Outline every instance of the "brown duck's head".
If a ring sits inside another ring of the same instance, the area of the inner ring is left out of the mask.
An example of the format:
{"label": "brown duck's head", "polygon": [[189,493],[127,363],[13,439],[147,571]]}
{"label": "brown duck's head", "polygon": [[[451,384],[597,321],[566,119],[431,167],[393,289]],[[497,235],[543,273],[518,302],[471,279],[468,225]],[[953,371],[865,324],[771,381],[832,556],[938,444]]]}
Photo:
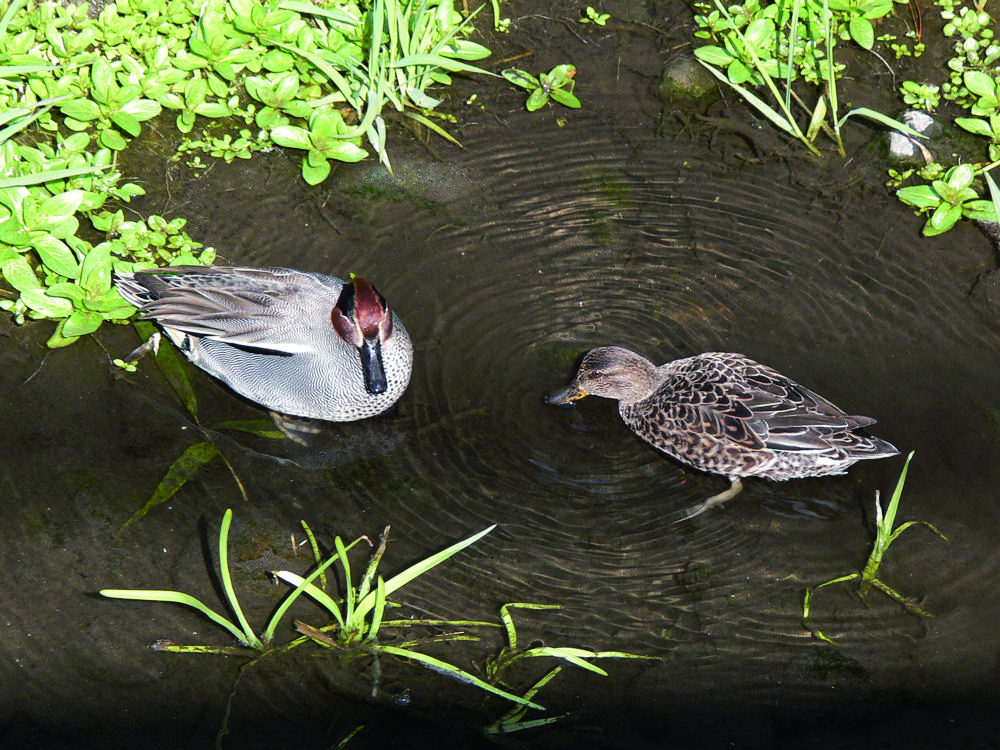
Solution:
{"label": "brown duck's head", "polygon": [[546,397],[546,403],[559,405],[566,404],[589,395],[594,395],[629,402],[641,400],[651,394],[656,387],[655,366],[640,355],[620,347],[599,347],[588,352],[583,359],[571,385]]}
{"label": "brown duck's head", "polygon": [[366,390],[375,395],[385,392],[388,386],[382,360],[382,345],[390,340],[393,330],[391,309],[385,299],[368,280],[358,277],[352,277],[351,281],[344,284],[339,298],[331,313],[331,322],[340,338],[358,350],[363,370]]}

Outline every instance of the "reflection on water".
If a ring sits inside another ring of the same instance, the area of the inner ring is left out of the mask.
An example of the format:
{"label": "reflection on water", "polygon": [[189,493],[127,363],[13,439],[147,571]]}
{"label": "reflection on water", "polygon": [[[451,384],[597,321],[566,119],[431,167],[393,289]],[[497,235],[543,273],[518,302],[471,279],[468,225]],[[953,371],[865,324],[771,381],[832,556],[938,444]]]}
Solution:
{"label": "reflection on water", "polygon": [[[271,163],[267,177],[218,165],[214,180],[254,181],[260,212],[216,198],[219,182],[188,185],[193,233],[218,247],[226,262],[287,265],[341,275],[354,271],[374,280],[406,322],[417,348],[414,375],[397,413],[365,423],[328,426],[309,448],[229,434],[219,443],[245,484],[251,503],[244,503],[224,466],[207,467],[169,503],[123,533],[117,531],[197,432],[153,367],[116,379],[102,349],[117,357],[133,345],[126,328],[48,355],[35,328],[5,330],[6,445],[0,479],[9,499],[0,558],[9,577],[0,677],[23,687],[4,719],[47,725],[60,707],[75,706],[79,733],[93,738],[111,700],[145,718],[171,715],[197,735],[218,720],[221,690],[194,698],[185,684],[230,683],[217,662],[150,655],[143,647],[156,637],[202,638],[206,623],[162,605],[111,604],[88,596],[103,586],[178,587],[215,602],[204,544],[225,507],[236,507],[236,525],[261,546],[244,545],[241,565],[267,554],[291,558],[284,541],[304,517],[325,541],[393,528],[384,568],[389,572],[494,522],[497,531],[408,589],[402,599],[438,616],[492,617],[503,601],[561,602],[562,611],[524,616],[525,638],[664,656],[660,663],[605,663],[607,680],[566,671],[550,688],[553,706],[582,707],[587,725],[615,727],[625,715],[633,728],[600,739],[609,748],[658,736],[669,712],[696,728],[710,725],[713,705],[722,717],[750,717],[744,728],[764,743],[776,730],[752,706],[790,706],[804,715],[850,715],[853,706],[886,693],[946,701],[990,684],[1000,638],[980,615],[996,610],[997,442],[996,375],[1000,361],[994,322],[973,312],[959,282],[941,270],[974,268],[982,252],[973,231],[956,231],[947,243],[921,243],[905,210],[866,195],[868,210],[825,202],[748,167],[739,175],[658,143],[586,149],[596,129],[581,114],[568,129],[467,138],[459,169],[396,161],[400,195],[358,167],[342,171],[366,200],[344,186],[316,195]],[[690,524],[672,525],[685,509],[726,486],[724,479],[690,471],[639,442],[619,420],[614,403],[593,399],[564,410],[543,405],[542,394],[567,382],[583,352],[602,343],[627,346],[659,362],[708,350],[741,351],[776,368],[847,409],[879,418],[878,434],[916,455],[904,496],[902,517],[933,521],[953,542],[910,531],[889,552],[884,575],[940,616],[927,623],[873,597],[867,610],[844,590],[819,596],[815,617],[843,646],[836,652],[810,639],[799,620],[802,588],[858,567],[867,554],[875,490],[890,491],[903,460],[856,466],[844,477],[773,483],[749,480],[741,496]],[[311,724],[323,711],[299,689],[359,696],[310,660],[301,677],[250,678],[237,695],[240,717],[256,701]],[[260,413],[192,368],[206,424]],[[445,716],[430,693],[441,688],[414,667],[392,677],[409,686],[418,715]],[[241,581],[262,613],[277,599],[257,572]],[[484,648],[453,656],[482,659]]]}

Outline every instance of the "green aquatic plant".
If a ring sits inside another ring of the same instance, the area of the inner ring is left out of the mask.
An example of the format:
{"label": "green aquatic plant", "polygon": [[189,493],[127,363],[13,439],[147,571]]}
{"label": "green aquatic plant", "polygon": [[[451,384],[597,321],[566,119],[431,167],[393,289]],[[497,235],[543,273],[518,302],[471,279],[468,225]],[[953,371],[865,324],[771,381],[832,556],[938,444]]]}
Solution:
{"label": "green aquatic plant", "polygon": [[[1000,45],[996,41],[992,18],[985,12],[981,4],[973,3],[973,7],[959,7],[957,0],[937,0],[944,26],[943,35],[954,38],[953,55],[946,63],[949,79],[940,85],[903,82],[902,93],[905,101],[916,106],[936,104],[930,101],[914,102],[915,92],[932,89],[936,93],[939,87],[942,97],[966,109],[965,116],[956,116],[953,123],[964,130],[982,138],[982,151],[968,153],[959,158],[931,160],[926,168],[917,172],[927,183],[907,186],[897,191],[899,199],[929,217],[922,230],[925,236],[935,236],[949,230],[962,218],[991,222],[1000,221],[1000,193],[990,173],[1000,162]],[[989,198],[983,198],[982,187],[987,189]],[[894,187],[901,180],[892,174]]]}
{"label": "green aquatic plant", "polygon": [[[144,191],[115,170],[117,155],[166,109],[181,133],[192,133],[199,120],[223,121],[213,133],[183,140],[177,155],[195,168],[204,167],[197,151],[228,161],[277,146],[303,150],[302,175],[313,185],[330,175],[332,161],[354,162],[374,151],[388,168],[386,117],[391,111],[455,141],[430,115],[441,100],[429,93],[433,87],[447,85],[455,72],[493,75],[469,63],[490,55],[489,49],[469,39],[474,12],[463,16],[450,0],[341,0],[334,8],[289,0],[112,0],[91,16],[86,4],[12,0],[0,17],[0,271],[12,289],[0,289],[0,308],[10,311],[16,323],[45,318],[58,322],[48,346],[65,346],[107,321],[123,321],[129,310],[106,283],[108,262],[116,272],[197,260],[189,251],[198,245],[187,237],[184,250],[165,245],[136,246],[107,229],[106,200],[126,202]],[[87,220],[108,239],[95,248],[79,225]],[[143,233],[134,230],[127,238],[136,241]]]}
{"label": "green aquatic plant", "polygon": [[804,595],[802,617],[804,626],[818,639],[837,645],[836,642],[810,623],[812,600],[815,593],[828,586],[839,583],[858,582],[858,597],[867,605],[867,597],[873,588],[877,589],[902,605],[907,611],[919,616],[932,617],[931,613],[923,609],[877,577],[883,558],[892,542],[909,527],[920,524],[925,526],[947,542],[946,537],[932,524],[921,521],[908,521],[894,529],[897,512],[910,462],[914,454],[910,452],[906,459],[901,473],[884,515],[878,491],[875,500],[875,538],[872,550],[862,571],[838,577],[827,581],[813,588],[807,588]]}
{"label": "green aquatic plant", "polygon": [[[969,164],[960,164],[948,170],[942,177],[927,184],[900,188],[896,193],[901,201],[916,208],[921,213],[928,213],[929,217],[922,230],[924,236],[935,236],[950,230],[962,217],[991,222],[998,222],[1000,199],[996,185],[987,170],[978,170]],[[988,186],[992,200],[981,199],[978,191],[973,186],[973,180],[980,175]]]}
{"label": "green aquatic plant", "polygon": [[152,352],[156,365],[183,405],[204,438],[188,446],[171,464],[148,499],[123,525],[123,529],[145,517],[153,509],[167,502],[189,482],[201,468],[218,458],[225,464],[243,497],[247,499],[245,487],[234,467],[213,437],[213,433],[222,430],[232,430],[249,433],[268,439],[282,439],[287,436],[275,428],[269,420],[229,420],[206,429],[200,422],[197,397],[187,374],[188,362],[173,346],[159,346],[160,336],[152,322],[138,321],[134,325],[145,343],[124,360],[115,360],[116,365],[129,372],[135,372],[133,361]]}
{"label": "green aquatic plant", "polygon": [[[606,677],[607,672],[590,661],[597,659],[657,659],[649,656],[619,651],[594,651],[577,647],[541,645],[524,648],[518,646],[518,637],[512,614],[513,609],[540,611],[559,610],[561,605],[554,605],[520,602],[514,602],[501,605],[500,614],[508,644],[486,659],[484,669],[488,680],[492,683],[499,682],[501,674],[514,664],[524,659],[552,658]],[[532,706],[526,703],[515,707],[483,729],[487,735],[505,734],[554,723],[566,715],[527,720],[523,718]],[[561,672],[561,666],[556,666],[541,677],[524,693],[523,698],[529,699]]]}
{"label": "green aquatic plant", "polygon": [[554,67],[547,73],[540,74],[537,78],[524,70],[513,68],[507,69],[502,72],[503,77],[510,82],[529,91],[526,107],[529,112],[536,111],[545,105],[550,99],[569,108],[578,108],[582,105],[574,93],[576,69],[572,64],[561,64]]}
{"label": "green aquatic plant", "polygon": [[610,17],[609,13],[600,12],[592,6],[586,6],[583,17],[579,19],[580,23],[586,24],[590,23],[599,26],[605,26]]}
{"label": "green aquatic plant", "polygon": [[[874,41],[870,22],[891,11],[892,2],[882,0],[861,3],[854,0],[824,0],[820,3],[798,0],[787,3],[765,3],[753,0],[729,8],[720,0],[713,0],[714,7],[706,2],[696,2],[696,8],[703,11],[694,17],[699,30],[694,35],[711,42],[695,49],[694,55],[716,78],[736,91],[763,116],[780,129],[801,142],[812,154],[821,154],[815,143],[820,132],[825,132],[834,142],[840,155],[845,155],[841,129],[851,117],[863,117],[918,137],[918,133],[904,124],[869,108],[857,107],[840,116],[837,80],[845,67],[834,60],[837,38],[850,38],[868,50]],[[810,107],[792,85],[798,79],[819,89],[815,105]],[[767,91],[762,97],[753,89],[762,87]]]}
{"label": "green aquatic plant", "polygon": [[940,105],[940,87],[933,84],[918,83],[914,81],[905,81],[901,86],[901,90],[904,102],[908,105],[927,112],[935,110]]}
{"label": "green aquatic plant", "polygon": [[[389,600],[391,595],[490,533],[496,526],[490,526],[384,579],[378,570],[387,545],[389,526],[384,529],[376,546],[365,536],[348,543],[335,536],[332,553],[325,557],[309,525],[301,522],[316,566],[305,576],[286,570],[272,571],[272,576],[292,587],[260,630],[253,626],[238,598],[229,564],[229,537],[233,513],[225,511],[218,535],[219,577],[230,616],[216,610],[191,595],[175,590],[145,589],[101,589],[100,594],[109,598],[180,604],[195,610],[235,638],[238,646],[185,645],[166,640],[155,641],[153,650],[170,653],[247,655],[247,667],[262,658],[276,656],[310,643],[346,657],[361,654],[390,657],[417,664],[515,704],[514,708],[483,729],[487,735],[509,733],[554,723],[564,716],[524,719],[528,710],[546,710],[533,699],[563,668],[557,665],[521,693],[500,679],[510,666],[524,659],[551,658],[604,676],[608,673],[590,662],[596,659],[644,659],[657,658],[617,651],[599,651],[563,646],[518,646],[518,636],[511,612],[515,609],[541,611],[557,610],[560,606],[517,602],[500,606],[501,623],[465,619],[389,618],[388,610],[401,606]],[[508,644],[485,661],[484,677],[424,652],[421,644],[481,640],[468,629],[504,627]],[[312,599],[332,620],[319,628],[296,618],[294,627],[299,636],[281,644],[275,643],[279,625],[289,619],[292,606],[303,596]],[[361,574],[356,577],[350,554],[363,541],[375,548]],[[338,565],[342,594],[338,599],[327,592],[329,569]],[[431,635],[422,637],[409,635],[417,629],[431,629]]]}
{"label": "green aquatic plant", "polygon": [[[416,650],[416,640],[394,645],[379,642],[377,637],[384,628],[411,628],[419,625],[488,626],[492,623],[462,620],[389,620],[384,617],[387,606],[396,606],[387,599],[391,594],[477,541],[496,528],[491,526],[409,567],[387,580],[376,572],[385,549],[388,527],[356,588],[348,554],[365,536],[345,545],[339,536],[334,539],[335,551],[306,577],[287,571],[274,571],[272,575],[293,587],[259,632],[250,624],[236,593],[229,564],[229,535],[233,512],[227,508],[220,526],[218,545],[220,580],[232,617],[227,617],[189,594],[175,590],[145,589],[103,589],[98,593],[109,598],[180,604],[194,609],[234,637],[241,645],[235,648],[177,644],[170,641],[157,641],[154,650],[176,653],[238,654],[249,649],[258,656],[283,652],[307,642],[345,652],[359,650],[390,656],[417,663],[489,693],[531,708],[542,709],[538,704],[494,686],[458,667]],[[303,594],[311,598],[335,619],[332,625],[318,629],[298,620],[294,626],[301,636],[279,647],[273,647],[276,630],[294,604]],[[342,600],[335,599],[313,583],[318,579],[324,580],[326,570],[339,561],[345,588]],[[302,522],[318,560],[319,549],[309,527]],[[442,640],[463,639],[462,635],[451,635]]]}

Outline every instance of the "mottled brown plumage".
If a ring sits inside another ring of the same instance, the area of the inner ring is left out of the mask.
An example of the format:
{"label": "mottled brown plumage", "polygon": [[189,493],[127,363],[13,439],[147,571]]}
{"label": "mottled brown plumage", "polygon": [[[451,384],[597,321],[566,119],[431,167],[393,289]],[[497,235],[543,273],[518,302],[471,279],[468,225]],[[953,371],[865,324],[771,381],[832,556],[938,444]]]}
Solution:
{"label": "mottled brown plumage", "polygon": [[571,386],[549,397],[549,403],[563,404],[590,394],[617,399],[622,418],[637,435],[667,454],[698,469],[727,476],[732,482],[730,489],[707,500],[686,518],[731,498],[741,490],[740,478],[756,476],[776,480],[844,473],[857,460],[897,455],[897,448],[862,429],[876,422],[870,417],[848,415],[833,404],[768,367],[739,354],[711,352],[657,366],[639,355],[621,347],[600,347],[587,353]]}

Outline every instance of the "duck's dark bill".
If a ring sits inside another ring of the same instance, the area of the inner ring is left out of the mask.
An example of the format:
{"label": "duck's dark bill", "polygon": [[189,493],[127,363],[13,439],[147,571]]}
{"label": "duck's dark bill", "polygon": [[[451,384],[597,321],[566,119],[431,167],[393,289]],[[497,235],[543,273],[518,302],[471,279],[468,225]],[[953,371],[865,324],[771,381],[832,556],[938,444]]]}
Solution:
{"label": "duck's dark bill", "polygon": [[567,405],[574,401],[585,397],[589,394],[581,390],[574,384],[564,388],[545,397],[545,403],[552,405]]}
{"label": "duck's dark bill", "polygon": [[376,338],[372,340],[366,339],[359,349],[364,376],[366,390],[372,394],[381,394],[387,390],[387,382],[382,360],[380,341]]}

